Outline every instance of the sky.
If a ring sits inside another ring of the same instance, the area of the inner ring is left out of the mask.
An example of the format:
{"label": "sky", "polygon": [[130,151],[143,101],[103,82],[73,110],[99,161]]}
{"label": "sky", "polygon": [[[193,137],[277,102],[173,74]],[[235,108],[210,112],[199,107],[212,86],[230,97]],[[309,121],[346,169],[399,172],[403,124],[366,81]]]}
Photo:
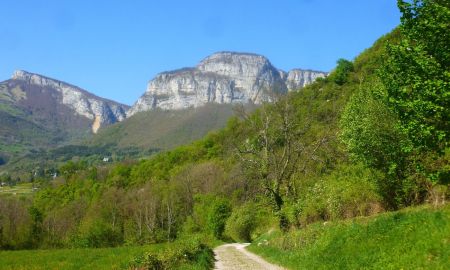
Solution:
{"label": "sky", "polygon": [[14,70],[20,69],[54,78],[76,85],[97,95],[131,105],[143,94],[149,81],[160,72],[186,67],[194,66],[205,57],[217,51],[251,52],[266,56],[274,66],[287,71],[294,68],[299,68],[329,71],[334,68],[337,58],[352,59],[375,42],[378,38],[394,29],[400,22],[400,14],[394,0],[178,0],[39,0],[0,0],[0,81],[10,78]]}

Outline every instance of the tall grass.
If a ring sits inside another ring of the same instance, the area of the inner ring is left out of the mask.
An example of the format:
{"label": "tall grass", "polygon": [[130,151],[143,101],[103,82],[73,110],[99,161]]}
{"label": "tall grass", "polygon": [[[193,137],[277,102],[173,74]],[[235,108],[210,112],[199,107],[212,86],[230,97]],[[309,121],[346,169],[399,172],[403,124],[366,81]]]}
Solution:
{"label": "tall grass", "polygon": [[107,269],[126,269],[130,261],[136,256],[145,252],[149,249],[157,249],[161,247],[156,246],[129,247],[109,248],[87,249],[69,249],[47,250],[33,250],[11,251],[0,251],[0,269],[17,270],[36,270],[44,269],[48,270],[59,269],[73,270],[78,269],[94,269],[98,270]]}
{"label": "tall grass", "polygon": [[58,270],[62,269],[67,270],[73,270],[94,269],[98,270],[109,269],[153,269],[153,262],[161,266],[155,269],[173,269],[198,270],[211,269],[214,257],[211,249],[194,239],[189,239],[181,242],[177,241],[172,243],[130,247],[104,248],[68,249],[42,250],[0,251],[0,270]]}
{"label": "tall grass", "polygon": [[401,211],[386,213],[376,216],[337,222],[317,223],[308,226],[304,229],[283,234],[279,232],[261,236],[249,249],[273,262],[284,266],[290,269],[448,269],[450,262],[450,204],[437,209],[427,206],[405,209]]}

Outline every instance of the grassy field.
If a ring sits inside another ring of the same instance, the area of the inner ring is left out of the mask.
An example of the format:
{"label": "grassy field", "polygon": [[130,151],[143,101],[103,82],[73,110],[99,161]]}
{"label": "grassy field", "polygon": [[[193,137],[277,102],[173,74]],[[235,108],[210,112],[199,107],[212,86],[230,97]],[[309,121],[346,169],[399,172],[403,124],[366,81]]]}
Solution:
{"label": "grassy field", "polygon": [[152,246],[132,247],[104,248],[92,249],[70,249],[48,250],[35,250],[13,251],[0,251],[0,269],[18,270],[59,269],[73,270],[78,269],[94,269],[98,270],[105,269],[127,269],[128,264],[136,257],[148,251],[160,249],[164,245],[150,245]]}
{"label": "grassy field", "polygon": [[155,110],[139,113],[129,118],[125,121],[117,123],[99,131],[92,139],[90,143],[92,145],[116,144],[120,148],[133,146],[143,148],[171,149],[176,146],[186,144],[201,138],[211,131],[222,128],[226,125],[227,121],[233,114],[233,106],[228,104],[208,104],[203,107],[172,111]]}
{"label": "grassy field", "polygon": [[162,269],[201,270],[210,269],[213,258],[212,251],[208,248],[200,251],[195,241],[186,244],[187,242],[176,241],[168,244],[154,244],[145,246],[105,248],[66,249],[40,250],[0,251],[0,270],[54,270],[58,269],[71,270],[94,269],[98,270],[107,269],[144,269],[151,268],[152,262],[158,261],[157,265],[170,266]]}
{"label": "grassy field", "polygon": [[31,183],[22,183],[15,186],[9,187],[11,186],[6,186],[0,187],[0,195],[4,194],[15,195],[27,195],[32,193],[33,191],[33,184]]}
{"label": "grassy field", "polygon": [[312,224],[304,229],[284,234],[276,232],[262,236],[249,247],[250,250],[264,257],[270,261],[291,269],[448,269],[450,262],[450,205],[447,205],[437,209],[427,206],[405,209],[398,212],[385,213],[377,216],[338,222],[320,223]]}

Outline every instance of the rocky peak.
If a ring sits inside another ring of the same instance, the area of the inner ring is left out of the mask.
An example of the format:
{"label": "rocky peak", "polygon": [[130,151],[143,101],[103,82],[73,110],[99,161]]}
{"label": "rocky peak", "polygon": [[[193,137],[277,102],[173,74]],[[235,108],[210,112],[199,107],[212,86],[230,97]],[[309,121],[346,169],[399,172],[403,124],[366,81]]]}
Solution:
{"label": "rocky peak", "polygon": [[286,81],[286,85],[289,91],[293,91],[304,87],[312,82],[313,82],[318,78],[323,78],[327,76],[329,74],[326,72],[316,71],[310,70],[294,69],[290,71],[287,74],[285,81]]}
{"label": "rocky peak", "polygon": [[57,80],[37,74],[21,70],[18,70],[13,73],[12,80],[20,82],[23,87],[27,88],[27,86],[36,86],[56,93],[52,97],[56,98],[58,102],[73,110],[77,115],[85,117],[92,121],[92,130],[95,134],[102,125],[114,123],[118,121],[122,121],[126,116],[126,111],[129,107],[126,105],[122,104],[96,96],[76,86]]}
{"label": "rocky peak", "polygon": [[160,73],[149,83],[146,91],[128,112],[128,117],[138,112],[157,108],[166,109],[181,109],[201,106],[209,102],[218,103],[250,103],[259,104],[266,101],[271,101],[275,93],[287,93],[286,81],[288,74],[275,68],[266,57],[257,54],[228,52],[218,52],[205,58],[195,67]]}
{"label": "rocky peak", "polygon": [[146,91],[126,114],[130,116],[138,112],[157,108],[166,109],[181,109],[201,106],[209,102],[218,103],[250,103],[259,104],[266,101],[271,101],[274,95],[299,89],[312,82],[319,77],[325,77],[328,73],[316,71],[296,69],[286,72],[275,68],[266,57],[257,54],[230,52],[219,52],[206,57],[195,67],[160,73],[152,80],[148,84]]}
{"label": "rocky peak", "polygon": [[211,72],[224,75],[247,75],[255,77],[258,75],[257,72],[266,69],[274,69],[270,62],[266,57],[259,55],[247,53],[225,52],[219,52],[211,55],[202,60],[197,66],[197,70],[198,69],[205,72]]}

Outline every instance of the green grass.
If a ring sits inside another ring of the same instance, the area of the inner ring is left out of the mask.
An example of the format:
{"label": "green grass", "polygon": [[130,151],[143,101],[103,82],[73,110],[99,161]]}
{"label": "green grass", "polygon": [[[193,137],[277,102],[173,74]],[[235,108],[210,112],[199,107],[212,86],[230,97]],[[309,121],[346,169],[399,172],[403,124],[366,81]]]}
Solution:
{"label": "green grass", "polygon": [[18,144],[11,143],[13,144],[9,144],[1,143],[0,141],[0,152],[14,153],[18,153],[23,152],[23,151],[28,148],[25,145],[16,143]]}
{"label": "green grass", "polygon": [[[142,261],[146,258],[147,254],[152,254],[157,257],[169,259],[174,258],[174,254],[181,248],[182,244],[178,242],[174,242],[169,244],[156,244],[144,246],[108,248],[63,249],[45,250],[0,251],[0,270],[49,270],[58,269],[71,270],[94,269],[98,270],[107,269],[133,269],[143,267]],[[211,254],[206,250],[198,254],[195,262],[182,262],[177,263],[176,269],[192,270],[209,269],[212,258]]]}
{"label": "green grass", "polygon": [[[191,270],[207,270],[212,268],[214,261],[214,254],[211,248],[211,244],[217,241],[210,242],[208,239],[198,235],[191,235],[183,237],[172,243],[164,245],[158,250],[147,250],[144,255],[136,256],[128,266],[132,269],[168,269]],[[209,242],[209,244],[204,244]]]}
{"label": "green grass", "polygon": [[71,249],[49,250],[35,250],[13,251],[0,251],[0,269],[8,269],[13,270],[25,269],[29,270],[46,269],[65,269],[69,270],[74,269],[125,269],[130,261],[136,256],[150,249],[155,249],[160,247],[156,246],[107,248],[91,249]]}
{"label": "green grass", "polygon": [[89,142],[92,145],[117,144],[118,147],[123,148],[132,146],[143,148],[154,148],[164,150],[170,149],[176,146],[186,144],[201,138],[211,131],[222,128],[226,125],[227,121],[233,114],[233,106],[229,104],[208,104],[202,107],[171,111],[155,110],[139,113],[129,118],[125,121],[117,123],[99,131]]}
{"label": "green grass", "polygon": [[27,195],[32,193],[33,191],[33,187],[32,183],[23,183],[15,186],[6,186],[0,187],[0,195],[4,194],[17,195]]}
{"label": "green grass", "polygon": [[273,262],[291,269],[447,269],[450,264],[450,204],[437,209],[427,206],[405,209],[401,211],[386,213],[376,216],[323,224],[319,223],[313,224],[304,229],[283,234],[279,232],[264,235],[252,244],[249,249]]}
{"label": "green grass", "polygon": [[[4,111],[14,116],[26,117],[24,116],[26,116],[24,112],[25,111],[23,111],[16,107],[11,104],[0,102],[0,110]],[[4,95],[0,93],[0,100],[4,98]]]}

